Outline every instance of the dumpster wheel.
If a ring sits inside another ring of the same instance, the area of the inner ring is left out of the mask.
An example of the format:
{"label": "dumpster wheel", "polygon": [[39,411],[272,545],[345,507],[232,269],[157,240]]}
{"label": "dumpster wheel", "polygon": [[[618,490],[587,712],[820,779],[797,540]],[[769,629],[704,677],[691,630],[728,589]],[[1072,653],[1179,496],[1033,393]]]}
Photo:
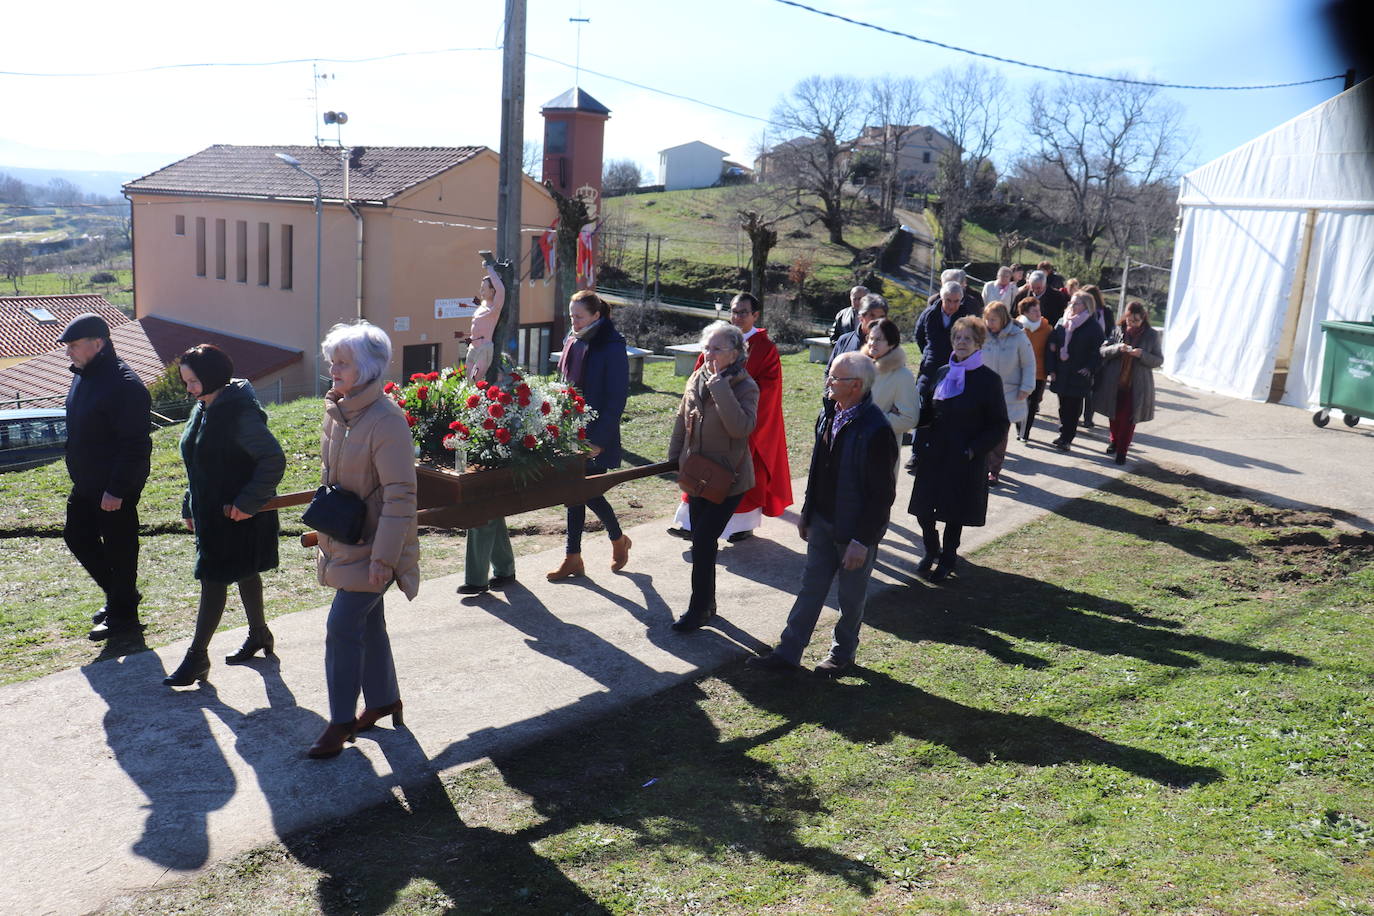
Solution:
{"label": "dumpster wheel", "polygon": [[1347,427],[1356,427],[1360,421],[1360,417],[1350,413],[1344,413],[1343,421]]}
{"label": "dumpster wheel", "polygon": [[1312,420],[1315,425],[1320,428],[1324,428],[1328,425],[1330,418],[1330,411],[1325,408],[1314,413]]}

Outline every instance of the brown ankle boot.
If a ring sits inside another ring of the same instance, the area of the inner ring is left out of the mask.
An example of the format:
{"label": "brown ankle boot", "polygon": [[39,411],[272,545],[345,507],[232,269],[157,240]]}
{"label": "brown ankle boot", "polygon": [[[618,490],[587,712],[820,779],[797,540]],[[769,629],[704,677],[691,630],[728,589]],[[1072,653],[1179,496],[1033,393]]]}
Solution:
{"label": "brown ankle boot", "polygon": [[612,571],[620,571],[628,562],[630,549],[632,545],[631,539],[623,533],[621,537],[611,542],[613,550],[613,557],[611,567]]}
{"label": "brown ankle boot", "polygon": [[353,742],[356,728],[356,721],[345,724],[329,724],[312,746],[307,750],[307,756],[314,759],[326,759],[337,757],[348,743]]}
{"label": "brown ankle boot", "polygon": [[557,581],[563,579],[577,577],[585,575],[584,563],[580,554],[567,554],[558,568],[546,574],[546,578],[550,581]]}

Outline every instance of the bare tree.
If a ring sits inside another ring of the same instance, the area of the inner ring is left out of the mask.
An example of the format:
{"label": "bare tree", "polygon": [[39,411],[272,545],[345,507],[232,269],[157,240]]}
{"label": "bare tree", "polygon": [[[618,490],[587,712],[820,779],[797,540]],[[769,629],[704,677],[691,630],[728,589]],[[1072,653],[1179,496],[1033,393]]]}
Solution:
{"label": "bare tree", "polygon": [[27,205],[32,202],[31,187],[21,180],[5,173],[0,173],[0,203],[6,203],[16,205]]}
{"label": "bare tree", "polygon": [[610,191],[623,191],[632,190],[639,187],[642,182],[641,168],[634,161],[627,159],[620,159],[607,161],[603,170],[602,182],[603,190]]}
{"label": "bare tree", "polygon": [[522,171],[536,181],[542,181],[542,168],[543,150],[542,145],[533,140],[525,140],[523,145],[522,160]]}
{"label": "bare tree", "polygon": [[15,295],[20,294],[19,281],[25,274],[28,260],[26,247],[22,242],[12,240],[0,243],[0,273],[13,284]]}
{"label": "bare tree", "polygon": [[1182,107],[1159,96],[1156,88],[1134,84],[1064,80],[1052,88],[1037,83],[1028,94],[1029,125],[1035,152],[1023,159],[1019,172],[1028,203],[1046,217],[1062,225],[1085,260],[1090,261],[1101,238],[1112,231],[1118,213],[1125,215],[1135,203],[1146,203],[1152,190],[1173,182],[1189,144],[1181,127]]}
{"label": "bare tree", "polygon": [[793,138],[773,147],[768,156],[771,179],[795,189],[801,211],[827,228],[830,242],[852,248],[844,241],[843,232],[848,216],[844,190],[853,168],[851,146],[863,123],[863,86],[858,80],[842,76],[812,76],[802,81],[775,107],[772,118],[775,129]]}
{"label": "bare tree", "polygon": [[905,142],[920,125],[916,123],[924,113],[924,103],[921,83],[914,78],[885,75],[871,80],[867,87],[868,117],[880,133],[878,138],[883,163],[881,213],[886,225],[893,221],[899,186],[903,184],[902,172],[903,168],[902,153]]}
{"label": "bare tree", "polygon": [[79,186],[68,180],[61,178],[52,178],[42,191],[47,203],[56,206],[71,206],[80,204],[85,201],[85,195]]}
{"label": "bare tree", "polygon": [[952,141],[952,146],[941,152],[937,164],[935,189],[939,197],[937,217],[941,229],[943,256],[946,261],[962,259],[961,234],[964,220],[992,168],[990,155],[1004,118],[1007,94],[1005,79],[997,71],[975,64],[960,70],[944,69],[933,77],[928,90],[929,105],[934,115],[934,126]]}
{"label": "bare tree", "polygon": [[763,302],[763,287],[769,255],[778,242],[778,233],[776,227],[779,217],[769,219],[764,217],[756,210],[742,210],[738,212],[741,228],[750,240],[751,252],[749,265],[750,275],[750,292],[759,302]]}

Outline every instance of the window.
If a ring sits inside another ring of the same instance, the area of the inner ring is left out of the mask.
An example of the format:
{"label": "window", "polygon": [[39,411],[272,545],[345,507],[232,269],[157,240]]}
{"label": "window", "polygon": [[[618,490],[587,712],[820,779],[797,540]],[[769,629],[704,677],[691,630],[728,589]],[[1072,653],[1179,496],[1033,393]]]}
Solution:
{"label": "window", "polygon": [[567,121],[548,121],[545,126],[545,152],[549,154],[564,154],[568,152],[568,129],[569,125]]}
{"label": "window", "polygon": [[270,283],[270,223],[260,222],[258,226],[258,250],[257,254],[258,268],[258,285],[267,287]]}
{"label": "window", "polygon": [[923,151],[923,163],[929,164],[932,160],[932,155],[930,151]]}
{"label": "window", "polygon": [[536,374],[544,374],[550,371],[552,324],[547,324],[523,326],[518,329],[518,347],[516,357],[517,364]]}
{"label": "window", "polygon": [[196,217],[196,277],[206,277],[206,219],[202,217]]}
{"label": "window", "polygon": [[186,232],[185,221],[185,216],[181,214],[177,214],[174,218],[174,233],[178,236],[185,236]]}
{"label": "window", "polygon": [[402,379],[409,379],[411,375],[418,373],[425,373],[438,371],[440,367],[440,343],[428,344],[410,345],[403,347],[402,362]]}
{"label": "window", "polygon": [[545,260],[539,236],[531,237],[530,255],[531,259],[528,276],[531,281],[544,278],[545,268]]}
{"label": "window", "polygon": [[227,227],[225,219],[215,219],[215,261],[216,269],[215,273],[216,279],[222,280],[226,279],[226,241]]}
{"label": "window", "polygon": [[247,222],[239,219],[236,223],[236,282],[241,283],[248,283],[248,258],[247,251],[248,239]]}
{"label": "window", "polygon": [[289,290],[293,288],[293,225],[284,223],[281,227],[281,246],[280,289]]}

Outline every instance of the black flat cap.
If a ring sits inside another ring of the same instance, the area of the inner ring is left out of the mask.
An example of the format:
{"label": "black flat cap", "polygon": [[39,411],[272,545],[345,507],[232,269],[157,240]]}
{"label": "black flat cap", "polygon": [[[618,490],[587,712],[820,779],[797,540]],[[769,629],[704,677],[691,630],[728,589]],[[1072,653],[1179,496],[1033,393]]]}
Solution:
{"label": "black flat cap", "polygon": [[105,319],[94,313],[86,313],[73,319],[58,338],[58,342],[67,343],[86,338],[110,338],[110,328]]}

